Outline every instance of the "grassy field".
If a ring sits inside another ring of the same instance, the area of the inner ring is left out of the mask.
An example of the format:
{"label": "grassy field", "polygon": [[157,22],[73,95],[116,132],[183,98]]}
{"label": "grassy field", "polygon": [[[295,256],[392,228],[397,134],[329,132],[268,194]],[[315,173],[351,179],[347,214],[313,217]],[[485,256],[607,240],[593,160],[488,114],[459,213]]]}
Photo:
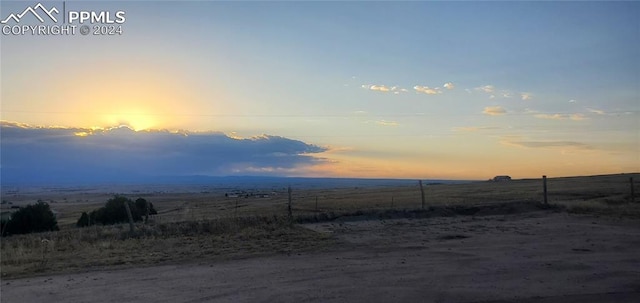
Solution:
{"label": "grassy field", "polygon": [[[83,211],[90,211],[104,205],[111,193],[60,192],[45,194],[15,195],[6,198],[16,205],[31,203],[38,199],[48,201],[58,217],[61,231],[1,238],[1,273],[3,278],[113,267],[127,267],[190,261],[248,257],[258,255],[323,249],[336,243],[331,237],[292,224],[287,215],[288,194],[285,188],[269,192],[269,197],[225,197],[224,192],[188,193],[146,193],[142,191],[122,193],[131,198],[143,197],[153,203],[159,213],[147,224],[138,223],[136,234],[130,235],[127,225],[75,228],[75,222]],[[543,201],[542,180],[532,179],[503,182],[477,182],[462,184],[425,184],[425,211],[420,210],[422,205],[420,188],[417,181],[414,186],[299,190],[294,189],[292,194],[294,222],[329,220],[348,216],[392,218],[406,216],[417,216],[454,215],[475,215],[483,206],[499,211],[510,205],[534,205]],[[582,213],[640,219],[640,198],[636,196],[636,203],[632,203],[630,177],[640,181],[640,174],[614,175],[547,179],[550,205],[572,213]],[[640,192],[639,185],[635,183],[635,193]]]}
{"label": "grassy field", "polygon": [[243,258],[268,254],[322,249],[333,242],[326,236],[292,224],[285,217],[241,217],[219,219],[149,224],[151,225],[137,224],[135,235],[130,234],[127,225],[104,226],[95,226],[35,234],[13,236],[2,239],[2,278],[17,277],[39,274],[73,272],[91,269],[110,268],[120,268],[193,261],[223,260],[230,258]]}

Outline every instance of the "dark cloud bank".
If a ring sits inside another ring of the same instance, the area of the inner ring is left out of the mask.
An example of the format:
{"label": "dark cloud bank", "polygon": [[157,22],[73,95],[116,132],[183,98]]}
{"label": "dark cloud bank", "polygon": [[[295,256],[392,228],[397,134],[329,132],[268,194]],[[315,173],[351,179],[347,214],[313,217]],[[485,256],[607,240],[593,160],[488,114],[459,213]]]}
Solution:
{"label": "dark cloud bank", "polygon": [[[324,152],[326,148],[282,137],[265,135],[246,139],[236,139],[221,133],[170,132],[158,130],[137,132],[125,127],[94,131],[80,128],[37,128],[3,121],[0,127],[1,142],[0,170],[2,184],[26,183],[152,182],[172,177],[189,176],[221,176],[240,175],[279,176],[295,174],[295,172],[323,161],[313,154]],[[84,137],[77,134],[89,134]]]}

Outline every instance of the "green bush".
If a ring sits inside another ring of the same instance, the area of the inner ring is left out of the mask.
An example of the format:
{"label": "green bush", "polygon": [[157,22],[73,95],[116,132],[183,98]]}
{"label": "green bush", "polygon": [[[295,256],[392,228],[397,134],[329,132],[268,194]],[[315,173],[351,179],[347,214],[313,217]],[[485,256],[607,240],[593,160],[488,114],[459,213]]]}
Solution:
{"label": "green bush", "polygon": [[16,234],[23,234],[37,232],[52,231],[59,230],[55,216],[46,202],[39,201],[34,205],[28,205],[19,209],[19,210],[12,214],[11,218],[7,221],[2,222],[0,226],[2,236]]}
{"label": "green bush", "polygon": [[82,227],[97,224],[107,225],[128,222],[128,217],[126,210],[125,203],[128,204],[134,221],[140,221],[147,215],[147,202],[149,206],[149,214],[153,215],[158,213],[154,208],[152,203],[148,203],[144,198],[138,198],[134,203],[131,199],[117,195],[108,200],[105,206],[93,211],[88,214],[83,212],[76,225]]}
{"label": "green bush", "polygon": [[89,216],[86,212],[83,212],[78,220],[76,224],[77,227],[81,227],[88,226],[90,225]]}
{"label": "green bush", "polygon": [[157,214],[157,212],[154,208],[152,203],[148,202],[144,199],[143,198],[139,198],[135,201],[135,205],[138,211],[144,216],[146,215],[146,211],[147,203],[149,204],[149,215],[153,215]]}

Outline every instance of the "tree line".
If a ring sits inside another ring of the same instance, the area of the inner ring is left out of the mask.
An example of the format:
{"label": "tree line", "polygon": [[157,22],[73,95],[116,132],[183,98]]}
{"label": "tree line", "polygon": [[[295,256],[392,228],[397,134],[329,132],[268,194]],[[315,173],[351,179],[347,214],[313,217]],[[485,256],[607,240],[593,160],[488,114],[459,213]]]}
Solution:
{"label": "tree line", "polygon": [[157,214],[157,211],[154,209],[153,204],[140,197],[134,201],[123,196],[117,195],[107,201],[106,205],[89,213],[85,212],[82,213],[76,224],[77,227],[82,227],[99,224],[102,225],[110,225],[120,223],[124,223],[128,221],[128,217],[125,205],[125,203],[128,203],[134,221],[137,222],[141,221],[151,215]]}
{"label": "tree line", "polygon": [[[88,213],[83,211],[75,226],[82,227],[93,225],[109,225],[127,222],[128,218],[125,203],[128,204],[134,221],[138,222],[148,218],[148,216],[157,214],[153,204],[142,198],[139,198],[134,201],[124,196],[117,195],[108,200],[104,206]],[[59,230],[58,223],[55,215],[47,202],[39,200],[36,204],[23,207],[11,214],[10,218],[3,218],[0,222],[0,235],[5,236]]]}

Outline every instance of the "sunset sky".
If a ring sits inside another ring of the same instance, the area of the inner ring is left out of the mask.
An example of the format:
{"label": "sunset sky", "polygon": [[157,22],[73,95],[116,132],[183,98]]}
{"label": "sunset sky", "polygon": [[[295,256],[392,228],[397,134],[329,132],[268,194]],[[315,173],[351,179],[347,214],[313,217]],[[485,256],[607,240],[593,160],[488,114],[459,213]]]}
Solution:
{"label": "sunset sky", "polygon": [[[640,2],[397,2],[323,1],[319,2],[97,1],[86,2],[66,1],[67,9],[127,12],[122,36],[1,36],[1,62],[2,178],[30,178],[37,166],[41,173],[85,175],[108,169],[114,176],[134,169],[158,175],[275,175],[279,176],[486,179],[505,173],[515,178],[640,172]],[[1,1],[0,19],[39,3]],[[62,2],[42,1],[45,6],[62,8]]]}

